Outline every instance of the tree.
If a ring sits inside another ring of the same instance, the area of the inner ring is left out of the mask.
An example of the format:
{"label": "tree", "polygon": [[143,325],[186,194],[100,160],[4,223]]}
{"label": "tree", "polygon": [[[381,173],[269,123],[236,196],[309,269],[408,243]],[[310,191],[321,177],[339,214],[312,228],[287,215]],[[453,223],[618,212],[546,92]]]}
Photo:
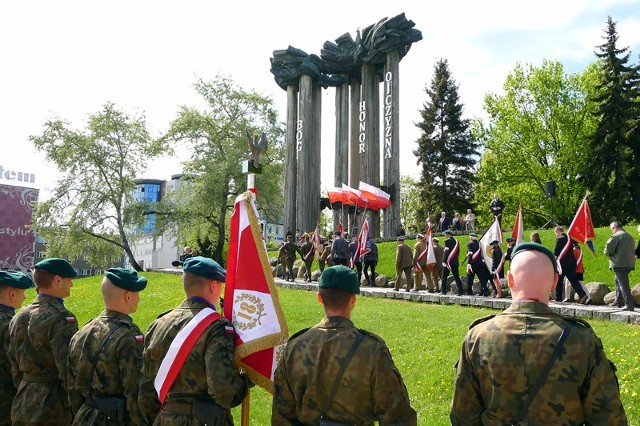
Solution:
{"label": "tree", "polygon": [[[590,112],[594,109],[587,96],[594,78],[595,69],[592,65],[582,74],[565,75],[561,62],[544,61],[541,67],[518,64],[506,78],[503,95],[489,94],[485,97],[485,109],[489,115],[489,122],[485,124],[477,120],[473,122],[472,133],[476,139],[483,141],[485,147],[476,179],[475,194],[479,208],[476,214],[490,219],[489,203],[494,193],[498,193],[505,203],[505,216],[507,227],[515,216],[518,204],[522,202],[526,224],[541,225],[549,219],[551,208],[556,222],[569,224],[586,190],[579,178],[588,171],[589,155],[586,144],[595,124]],[[545,198],[545,183],[548,179],[557,182],[556,198]]]}
{"label": "tree", "polygon": [[44,152],[48,160],[53,162],[64,175],[55,188],[52,198],[39,204],[34,214],[35,230],[48,241],[48,255],[53,256],[78,256],[86,252],[92,265],[103,266],[108,263],[108,259],[121,257],[123,250],[134,269],[141,271],[129,244],[146,219],[142,215],[146,207],[132,199],[136,175],[144,168],[148,161],[164,152],[162,146],[148,135],[144,115],[129,116],[109,102],[97,113],[89,115],[85,131],[71,129],[70,123],[57,119],[46,121],[42,135],[29,137],[37,150]]}
{"label": "tree", "polygon": [[424,207],[420,197],[420,188],[418,182],[411,176],[401,176],[400,185],[401,220],[407,230],[412,226],[418,231],[419,231],[425,228],[425,219],[420,216],[420,209]]}
{"label": "tree", "polygon": [[618,36],[615,22],[608,16],[605,41],[595,54],[598,58],[599,80],[594,100],[598,105],[595,115],[598,119],[598,124],[589,142],[593,166],[588,174],[584,174],[584,181],[595,199],[604,201],[594,204],[592,211],[594,220],[598,225],[618,219],[624,222],[640,217],[640,183],[638,178],[640,171],[640,130],[639,126],[640,108],[639,66],[628,64],[630,55],[628,47],[617,48]]}
{"label": "tree", "polygon": [[419,213],[425,220],[427,211],[465,211],[471,205],[473,194],[473,171],[478,145],[469,135],[469,121],[462,118],[463,106],[459,101],[458,87],[452,77],[446,59],[441,59],[435,66],[434,76],[429,88],[424,89],[429,98],[421,112],[422,121],[416,125],[424,132],[418,140],[418,149],[413,152],[417,159],[417,164],[422,166],[419,184],[421,189],[422,207]]}
{"label": "tree", "polygon": [[167,132],[160,140],[165,143],[184,146],[191,151],[191,159],[184,164],[184,171],[189,177],[189,181],[169,197],[164,207],[166,215],[158,216],[168,225],[179,229],[182,238],[199,248],[201,254],[209,256],[223,264],[226,233],[229,218],[236,196],[247,189],[247,176],[242,173],[241,162],[249,158],[249,149],[246,128],[254,135],[264,131],[268,135],[269,147],[267,152],[259,162],[264,165],[262,174],[257,175],[255,184],[259,192],[258,201],[259,207],[271,222],[281,222],[283,207],[283,173],[284,169],[283,132],[271,100],[253,91],[247,91],[239,87],[228,77],[217,76],[210,82],[199,79],[193,87],[206,103],[205,110],[183,106]]}

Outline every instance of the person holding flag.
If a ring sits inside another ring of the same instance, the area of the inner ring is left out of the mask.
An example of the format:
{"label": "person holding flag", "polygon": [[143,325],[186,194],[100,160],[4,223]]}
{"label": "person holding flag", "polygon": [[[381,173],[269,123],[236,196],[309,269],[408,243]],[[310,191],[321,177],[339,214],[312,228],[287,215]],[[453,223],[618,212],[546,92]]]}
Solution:
{"label": "person holding flag", "polygon": [[554,230],[557,238],[554,253],[557,259],[559,272],[559,276],[556,288],[555,302],[563,302],[563,284],[565,277],[567,278],[579,297],[578,303],[587,305],[591,303],[591,297],[583,289],[578,280],[576,273],[576,260],[572,248],[571,240],[564,231],[563,226],[556,226]]}
{"label": "person holding flag", "polygon": [[[422,280],[424,275],[427,284],[427,288],[430,293],[434,293],[435,288],[431,274],[431,272],[428,268],[427,258],[428,258],[430,242],[425,242],[425,236],[419,233],[416,235],[417,242],[414,246],[414,260],[413,258],[415,272],[414,275],[414,288],[419,290],[422,289]],[[435,262],[435,255],[432,260]]]}
{"label": "person holding flag", "polygon": [[459,294],[461,294],[462,284],[459,274],[459,242],[453,237],[453,233],[450,229],[443,232],[445,236],[444,248],[443,269],[442,273],[441,294],[448,294],[448,288],[447,279],[450,272],[451,272],[459,290]]}
{"label": "person holding flag", "polygon": [[473,295],[473,289],[472,287],[476,274],[480,283],[480,296],[488,296],[489,294],[488,286],[489,276],[490,275],[482,256],[482,250],[480,244],[477,239],[477,234],[474,232],[469,233],[470,241],[467,246],[467,295]]}
{"label": "person holding flag", "polygon": [[183,425],[196,424],[196,418],[203,424],[216,424],[233,425],[231,408],[241,404],[251,384],[249,378],[237,369],[234,363],[233,327],[230,321],[220,315],[216,310],[227,272],[213,259],[197,256],[187,259],[184,264],[182,280],[186,298],[176,309],[160,315],[150,326],[145,341],[142,364],[140,387],[138,399],[147,424],[162,424]]}
{"label": "person holding flag", "polygon": [[305,267],[305,272],[304,276],[305,282],[311,282],[311,268],[313,263],[315,252],[315,248],[314,243],[310,241],[309,235],[306,232],[303,236],[304,242],[300,248],[301,253],[302,257]]}
{"label": "person holding flag", "polygon": [[348,249],[349,250],[350,262],[349,266],[351,269],[356,268],[358,278],[358,282],[361,282],[363,265],[361,257],[360,246],[358,236],[352,236],[352,240],[349,244]]}
{"label": "person holding flag", "polygon": [[504,278],[504,258],[503,253],[498,240],[491,241],[492,267],[492,280],[496,293],[497,298],[502,298],[502,287],[500,279]]}

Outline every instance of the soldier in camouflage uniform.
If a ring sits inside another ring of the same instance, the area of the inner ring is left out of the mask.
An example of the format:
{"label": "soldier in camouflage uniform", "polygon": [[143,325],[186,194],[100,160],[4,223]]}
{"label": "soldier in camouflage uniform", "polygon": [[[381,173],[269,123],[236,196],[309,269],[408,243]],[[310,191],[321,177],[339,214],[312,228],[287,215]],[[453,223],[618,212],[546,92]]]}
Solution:
{"label": "soldier in camouflage uniform", "polygon": [[12,407],[11,419],[15,425],[28,424],[51,424],[70,425],[72,418],[68,400],[67,385],[67,365],[69,342],[78,329],[76,317],[63,305],[63,299],[69,296],[73,278],[78,275],[70,263],[64,259],[50,258],[35,264],[33,276],[39,294],[32,304],[20,310],[12,319],[9,326],[9,341],[8,352],[11,363],[12,374],[17,391]]}
{"label": "soldier in camouflage uniform", "polygon": [[285,280],[293,282],[294,281],[293,266],[296,259],[296,253],[300,254],[301,258],[303,257],[302,253],[300,249],[293,241],[293,236],[289,235],[287,237],[287,241],[279,250],[279,258],[285,258],[286,254],[286,262],[283,266],[285,269]]}
{"label": "soldier in camouflage uniform", "polygon": [[[465,339],[458,364],[450,417],[452,425],[497,425],[510,424],[547,425],[627,425],[627,419],[621,402],[614,365],[607,359],[601,342],[586,321],[576,318],[562,316],[551,311],[548,306],[549,296],[558,279],[555,258],[551,251],[537,243],[523,243],[514,248],[508,277],[513,299],[512,305],[501,314],[481,319],[473,323]],[[533,389],[555,350],[565,332],[564,345],[537,392]]]}
{"label": "soldier in camouflage uniform", "polygon": [[101,286],[105,309],[99,316],[88,323],[71,339],[69,352],[68,373],[69,399],[74,418],[73,425],[84,425],[105,424],[109,413],[101,411],[102,398],[108,397],[107,402],[122,404],[120,409],[122,424],[143,425],[144,421],[141,415],[137,400],[140,369],[142,365],[143,335],[139,328],[133,323],[130,314],[136,311],[140,300],[139,292],[147,286],[147,278],[138,276],[135,270],[120,268],[111,268],[106,271]]}
{"label": "soldier in camouflage uniform", "polygon": [[226,271],[212,259],[196,256],[186,260],[183,267],[183,284],[187,299],[177,308],[161,315],[150,326],[145,341],[139,399],[147,424],[162,425],[199,425],[205,423],[199,420],[195,408],[202,400],[206,403],[215,403],[223,412],[222,424],[233,425],[233,419],[230,408],[239,405],[246,394],[251,383],[247,377],[239,372],[233,361],[233,336],[231,323],[223,317],[210,324],[198,338],[168,393],[165,404],[161,407],[154,385],[161,363],[174,339],[184,326],[205,307],[214,309],[219,302],[222,284],[226,278]]}
{"label": "soldier in camouflage uniform", "polygon": [[0,426],[11,425],[11,407],[16,391],[11,374],[11,368],[5,345],[8,344],[8,330],[10,321],[15,314],[15,310],[20,307],[25,298],[25,290],[34,286],[31,277],[21,272],[16,272],[0,271]]}
{"label": "soldier in camouflage uniform", "polygon": [[370,425],[377,421],[382,425],[417,425],[416,412],[411,408],[408,393],[398,370],[384,341],[373,333],[357,329],[350,320],[357,296],[360,292],[356,273],[347,267],[336,265],[325,270],[320,277],[318,299],[324,306],[325,318],[315,327],[298,332],[289,339],[275,373],[275,391],[272,407],[272,425],[318,425],[330,391],[334,385],[343,361],[347,356],[358,337],[363,338],[353,354],[339,383],[338,389],[325,415],[325,419],[346,424]]}

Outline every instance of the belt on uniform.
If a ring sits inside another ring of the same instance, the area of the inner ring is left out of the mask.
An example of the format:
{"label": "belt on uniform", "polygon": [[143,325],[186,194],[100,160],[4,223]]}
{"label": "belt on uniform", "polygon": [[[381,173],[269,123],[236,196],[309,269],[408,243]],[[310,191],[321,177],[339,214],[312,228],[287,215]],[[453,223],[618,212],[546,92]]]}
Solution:
{"label": "belt on uniform", "polygon": [[33,383],[46,383],[60,381],[59,377],[55,374],[50,374],[46,373],[40,374],[36,374],[24,373],[22,379],[23,381]]}
{"label": "belt on uniform", "polygon": [[162,409],[176,414],[190,415],[194,415],[193,408],[193,404],[188,402],[166,401],[162,407]]}

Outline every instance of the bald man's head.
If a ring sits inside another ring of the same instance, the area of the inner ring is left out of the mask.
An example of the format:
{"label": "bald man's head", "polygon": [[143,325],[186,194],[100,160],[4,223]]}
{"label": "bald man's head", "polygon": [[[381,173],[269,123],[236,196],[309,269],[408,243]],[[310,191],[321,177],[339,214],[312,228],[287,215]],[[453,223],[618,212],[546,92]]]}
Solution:
{"label": "bald man's head", "polygon": [[104,277],[101,285],[101,289],[103,297],[106,303],[108,301],[113,301],[122,296],[126,290],[120,288],[114,285],[110,282],[108,278]]}
{"label": "bald man's head", "polygon": [[521,300],[537,300],[541,302],[548,303],[551,290],[555,287],[558,276],[555,272],[554,266],[550,258],[545,253],[534,250],[527,250],[519,253],[513,257],[508,274],[508,282],[511,289],[512,297],[514,301]]}

